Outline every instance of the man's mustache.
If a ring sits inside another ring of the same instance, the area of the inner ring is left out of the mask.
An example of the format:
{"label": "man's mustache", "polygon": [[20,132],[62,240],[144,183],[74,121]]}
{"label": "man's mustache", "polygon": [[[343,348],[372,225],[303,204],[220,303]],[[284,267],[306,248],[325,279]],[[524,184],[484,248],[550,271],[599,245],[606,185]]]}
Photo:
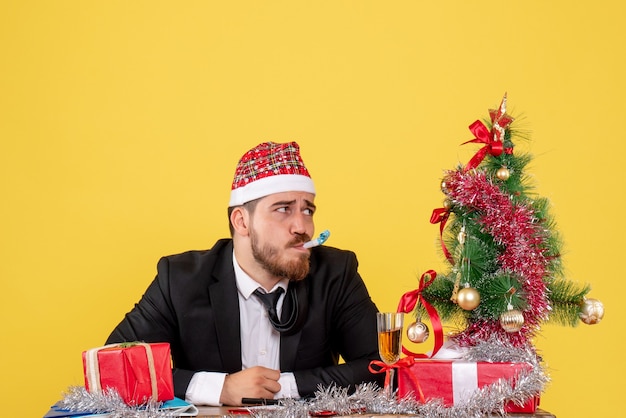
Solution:
{"label": "man's mustache", "polygon": [[300,234],[302,235],[298,235],[287,244],[287,247],[298,246],[296,245],[303,244],[311,240],[311,237],[307,234]]}

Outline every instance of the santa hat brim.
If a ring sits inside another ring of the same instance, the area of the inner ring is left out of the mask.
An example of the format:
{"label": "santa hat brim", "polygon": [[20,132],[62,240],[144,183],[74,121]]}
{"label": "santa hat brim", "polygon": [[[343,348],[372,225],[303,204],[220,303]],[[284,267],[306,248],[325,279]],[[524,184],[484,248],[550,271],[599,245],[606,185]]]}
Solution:
{"label": "santa hat brim", "polygon": [[278,193],[294,191],[306,192],[316,194],[312,179],[306,175],[286,174],[280,174],[267,177],[256,180],[249,183],[244,186],[231,190],[229,207],[238,206],[253,200],[273,194]]}

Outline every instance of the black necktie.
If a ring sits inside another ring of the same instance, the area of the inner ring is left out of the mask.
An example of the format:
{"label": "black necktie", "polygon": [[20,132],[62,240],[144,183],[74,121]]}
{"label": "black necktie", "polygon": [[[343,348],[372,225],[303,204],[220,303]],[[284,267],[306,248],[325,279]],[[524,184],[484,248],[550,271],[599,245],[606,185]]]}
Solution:
{"label": "black necktie", "polygon": [[278,287],[274,292],[268,293],[261,292],[259,288],[254,291],[254,295],[265,305],[270,319],[271,324],[280,324],[276,308],[278,300],[280,296],[284,291],[283,287]]}

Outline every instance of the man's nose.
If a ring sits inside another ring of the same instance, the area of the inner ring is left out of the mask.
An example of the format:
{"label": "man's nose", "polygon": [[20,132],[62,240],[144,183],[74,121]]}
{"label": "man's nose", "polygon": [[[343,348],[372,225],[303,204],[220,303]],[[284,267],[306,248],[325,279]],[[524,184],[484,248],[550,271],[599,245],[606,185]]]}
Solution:
{"label": "man's nose", "polygon": [[291,228],[291,232],[295,234],[306,234],[308,224],[311,222],[310,217],[301,212],[296,212],[293,217]]}

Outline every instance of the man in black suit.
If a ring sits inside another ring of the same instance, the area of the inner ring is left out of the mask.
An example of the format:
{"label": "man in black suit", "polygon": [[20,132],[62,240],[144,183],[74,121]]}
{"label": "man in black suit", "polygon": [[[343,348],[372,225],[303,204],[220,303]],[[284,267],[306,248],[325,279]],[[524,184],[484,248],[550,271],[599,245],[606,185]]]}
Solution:
{"label": "man in black suit", "polygon": [[[298,145],[294,142],[282,144],[266,142],[245,153],[236,169],[229,205],[229,216],[232,239],[221,239],[209,250],[188,252],[162,258],[157,265],[157,275],[141,299],[109,336],[107,344],[126,341],[169,342],[172,350],[175,395],[194,403],[213,405],[240,405],[244,397],[263,398],[310,397],[319,387],[333,384],[352,389],[363,382],[380,381],[380,375],[372,375],[368,369],[369,362],[378,358],[376,324],[376,308],[357,270],[358,263],[354,253],[325,246],[304,246],[314,235],[315,189],[309,173],[301,159]],[[264,302],[265,294],[276,295],[277,303]]]}

